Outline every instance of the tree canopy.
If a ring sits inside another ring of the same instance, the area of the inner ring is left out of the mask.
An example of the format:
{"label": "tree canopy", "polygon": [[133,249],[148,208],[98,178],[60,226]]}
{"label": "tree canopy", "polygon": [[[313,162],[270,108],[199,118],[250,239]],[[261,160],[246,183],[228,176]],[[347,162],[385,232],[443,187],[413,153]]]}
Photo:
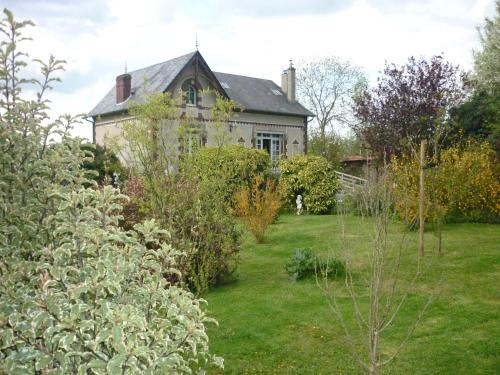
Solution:
{"label": "tree canopy", "polygon": [[388,157],[407,152],[423,139],[429,139],[442,138],[446,132],[446,125],[444,121],[450,109],[460,103],[463,97],[462,83],[458,67],[446,61],[440,56],[434,56],[428,60],[422,58],[418,59],[411,57],[406,64],[400,66],[393,64],[387,64],[375,87],[371,89],[366,89],[355,98],[355,113],[358,120],[352,127],[356,134],[362,138],[368,144],[375,155],[381,158],[384,154]]}

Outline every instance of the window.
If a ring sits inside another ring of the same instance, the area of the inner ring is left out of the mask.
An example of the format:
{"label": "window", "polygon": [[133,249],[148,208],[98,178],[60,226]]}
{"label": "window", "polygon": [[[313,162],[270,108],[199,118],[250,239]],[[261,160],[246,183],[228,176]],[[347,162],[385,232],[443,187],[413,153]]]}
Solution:
{"label": "window", "polygon": [[299,142],[295,139],[292,144],[293,155],[295,155],[299,153]]}
{"label": "window", "polygon": [[197,105],[196,104],[196,87],[195,89],[194,85],[189,85],[187,92],[187,104]]}
{"label": "window", "polygon": [[191,79],[184,81],[181,88],[186,98],[186,103],[190,105],[196,105],[197,103],[197,87],[194,79]]}
{"label": "window", "polygon": [[194,151],[202,146],[202,139],[200,134],[198,133],[190,133],[192,134],[188,134],[186,141],[186,150],[188,154],[192,154]]}
{"label": "window", "polygon": [[282,94],[279,90],[275,89],[273,89],[271,90],[273,94],[277,96],[281,96]]}
{"label": "window", "polygon": [[225,89],[229,89],[231,87],[225,82],[221,82],[221,86]]}
{"label": "window", "polygon": [[267,133],[257,133],[257,148],[265,150],[270,154],[271,160],[275,161],[279,160],[282,153],[283,143],[283,134]]}
{"label": "window", "polygon": [[185,127],[180,128],[180,135],[179,139],[180,147],[184,152],[188,154],[192,154],[196,150],[204,145],[204,132],[202,126],[196,123],[192,123],[190,124],[186,124]]}

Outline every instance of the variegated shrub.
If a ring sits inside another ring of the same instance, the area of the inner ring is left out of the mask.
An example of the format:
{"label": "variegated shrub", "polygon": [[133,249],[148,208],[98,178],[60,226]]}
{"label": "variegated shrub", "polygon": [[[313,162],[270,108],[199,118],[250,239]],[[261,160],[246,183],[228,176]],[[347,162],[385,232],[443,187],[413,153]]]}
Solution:
{"label": "variegated shrub", "polygon": [[[48,64],[42,64],[43,79],[39,82],[19,78],[28,58],[17,50],[22,42],[21,30],[30,22],[16,22],[9,11],[4,11],[6,17],[0,24],[4,37],[0,47],[0,373],[18,374],[139,374],[190,373],[203,370],[211,363],[222,367],[222,360],[209,354],[205,324],[212,321],[204,313],[203,300],[197,299],[189,292],[169,282],[178,279],[176,264],[181,254],[168,245],[170,235],[157,227],[154,221],[146,221],[128,232],[118,226],[122,202],[128,199],[110,186],[97,190],[86,177],[81,167],[87,155],[80,149],[80,140],[69,138],[67,126],[61,121],[41,126],[42,122],[48,122],[47,105],[42,95],[50,86],[54,71],[62,68],[62,62],[51,58]],[[27,84],[40,84],[39,93],[33,100],[23,99],[21,88]],[[50,142],[55,136],[59,142]]]}

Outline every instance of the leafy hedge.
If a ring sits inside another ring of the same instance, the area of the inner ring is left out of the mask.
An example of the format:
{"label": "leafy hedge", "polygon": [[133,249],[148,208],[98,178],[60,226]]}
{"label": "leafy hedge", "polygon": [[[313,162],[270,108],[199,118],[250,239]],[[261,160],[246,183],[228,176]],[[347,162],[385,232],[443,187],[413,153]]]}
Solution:
{"label": "leafy hedge", "polygon": [[219,147],[210,147],[200,148],[187,158],[183,164],[186,173],[206,179],[215,179],[219,181],[224,190],[225,200],[232,201],[235,193],[242,187],[251,187],[254,176],[268,173],[270,165],[270,160],[269,156],[265,151],[261,150],[246,148],[239,145],[230,145]]}
{"label": "leafy hedge", "polygon": [[[427,192],[426,211],[426,217],[431,220],[435,219],[437,206],[446,221],[465,221],[498,222],[500,215],[500,167],[495,153],[488,142],[480,143],[470,141],[464,145],[452,147],[442,152],[440,163],[426,169],[425,187]],[[405,221],[409,223],[415,222],[418,212],[418,194],[419,168],[418,161],[414,158],[409,159],[394,159],[391,165],[396,184],[395,209],[399,216]]]}
{"label": "leafy hedge", "polygon": [[305,208],[308,212],[316,214],[328,213],[335,207],[336,201],[336,194],[339,188],[339,182],[334,172],[333,166],[323,157],[308,155],[300,155],[280,161],[280,189],[284,203],[291,208],[295,207],[295,201],[298,194],[302,195]]}

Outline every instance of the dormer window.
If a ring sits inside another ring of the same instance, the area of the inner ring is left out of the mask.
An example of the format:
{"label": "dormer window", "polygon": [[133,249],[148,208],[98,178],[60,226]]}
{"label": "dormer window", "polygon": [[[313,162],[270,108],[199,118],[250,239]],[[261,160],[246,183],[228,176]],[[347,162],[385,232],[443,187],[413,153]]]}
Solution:
{"label": "dormer window", "polygon": [[196,105],[197,103],[197,89],[195,83],[196,82],[192,79],[185,81],[182,86],[182,90],[185,94],[186,100],[186,104],[191,105]]}

